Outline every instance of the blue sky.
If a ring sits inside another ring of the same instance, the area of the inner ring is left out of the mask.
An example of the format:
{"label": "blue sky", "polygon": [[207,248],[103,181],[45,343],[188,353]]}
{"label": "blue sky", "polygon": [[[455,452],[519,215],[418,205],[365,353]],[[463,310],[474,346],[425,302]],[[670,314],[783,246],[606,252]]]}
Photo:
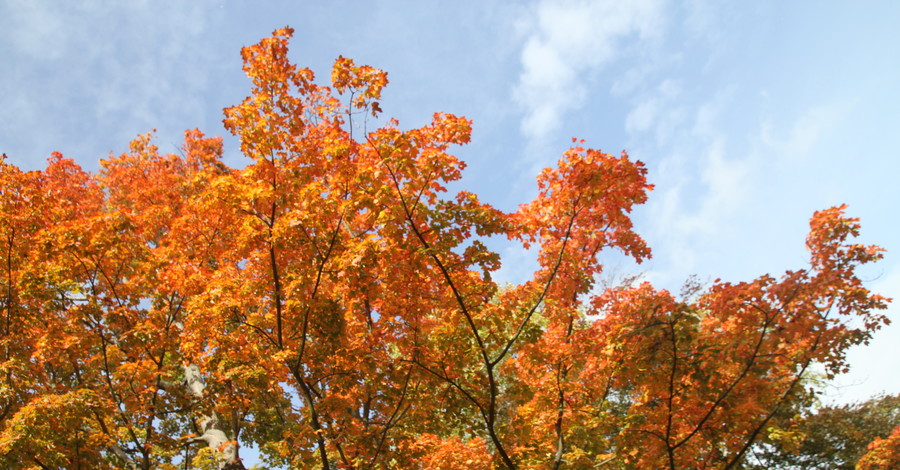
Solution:
{"label": "blue sky", "polygon": [[[737,281],[806,266],[804,239],[813,210],[849,203],[849,214],[863,219],[863,240],[889,249],[885,261],[865,274],[873,290],[900,300],[900,223],[898,219],[900,154],[900,2],[819,2],[587,1],[487,2],[352,1],[34,2],[3,0],[0,4],[0,147],[21,168],[38,169],[52,151],[60,151],[92,170],[100,158],[123,152],[134,136],[156,128],[161,151],[176,152],[186,128],[226,137],[226,162],[243,166],[236,142],[222,129],[222,108],[241,102],[250,87],[241,70],[239,50],[287,24],[296,29],[291,58],[328,79],[331,61],[340,54],[386,70],[391,81],[383,101],[384,114],[399,118],[402,128],[423,125],[436,110],[464,115],[474,120],[473,143],[455,152],[470,164],[461,187],[478,192],[486,200],[508,211],[531,198],[538,169],[554,163],[574,136],[615,155],[624,149],[647,164],[655,188],[649,203],[635,211],[636,225],[654,250],[654,260],[638,267],[611,258],[609,272],[620,275],[641,272],[656,285],[677,291],[688,275]],[[859,400],[877,392],[900,393],[900,325],[879,331],[872,345],[851,352],[853,371],[827,390],[832,400]],[[508,280],[530,270],[530,254],[502,246]],[[893,306],[890,315],[900,323],[900,307]]]}

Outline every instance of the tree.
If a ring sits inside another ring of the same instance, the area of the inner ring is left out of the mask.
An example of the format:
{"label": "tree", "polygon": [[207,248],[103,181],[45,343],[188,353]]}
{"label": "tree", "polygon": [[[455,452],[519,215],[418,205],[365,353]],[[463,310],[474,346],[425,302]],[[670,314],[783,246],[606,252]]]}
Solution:
{"label": "tree", "polygon": [[836,406],[825,406],[813,411],[809,410],[796,418],[784,420],[789,426],[785,429],[770,429],[769,443],[754,451],[757,468],[852,470],[867,451],[867,446],[875,440],[888,438],[894,428],[900,425],[900,397],[890,395],[874,397],[863,402]]}
{"label": "tree", "polygon": [[[99,174],[89,174],[58,154],[44,171],[26,173],[2,163],[3,368],[0,462],[8,468],[240,468],[239,445],[256,443],[268,466],[286,468],[620,468],[737,468],[749,450],[807,392],[804,378],[814,364],[833,374],[846,370],[845,349],[868,340],[887,320],[881,312],[888,300],[868,291],[856,275],[856,267],[880,259],[882,249],[852,243],[860,224],[838,207],[818,212],[811,219],[809,268],[735,284],[720,281],[682,300],[647,283],[594,292],[604,250],[617,249],[641,262],[651,253],[633,227],[628,212],[647,198],[646,168],[626,154],[614,156],[576,144],[538,177],[538,196],[512,213],[501,212],[466,191],[450,196],[446,186],[459,179],[465,165],[447,151],[470,140],[470,121],[440,112],[424,127],[403,131],[395,120],[380,121],[380,96],[387,74],[342,57],[335,62],[330,86],[317,84],[311,71],[291,64],[287,56],[290,28],[241,51],[252,86],[250,97],[226,111],[225,126],[238,137],[249,164],[240,170],[221,163],[222,142],[189,130],[181,155],[160,155],[149,135],[137,138],[126,154],[103,161]],[[523,284],[502,286],[491,277],[502,261],[482,240],[499,236],[537,250],[539,269]]]}
{"label": "tree", "polygon": [[900,426],[898,426],[885,438],[876,438],[868,447],[868,452],[861,458],[856,467],[857,470],[889,470],[900,466]]}

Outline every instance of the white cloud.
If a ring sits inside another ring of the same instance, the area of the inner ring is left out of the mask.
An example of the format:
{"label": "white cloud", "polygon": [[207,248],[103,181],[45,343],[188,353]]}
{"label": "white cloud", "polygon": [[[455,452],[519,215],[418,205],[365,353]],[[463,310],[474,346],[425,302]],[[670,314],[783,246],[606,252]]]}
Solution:
{"label": "white cloud", "polygon": [[698,217],[701,221],[712,224],[734,215],[737,207],[742,205],[752,185],[751,178],[757,163],[756,159],[752,156],[742,160],[726,157],[726,147],[724,137],[718,137],[711,143],[702,174],[702,180],[707,189],[707,193],[703,200],[703,205]]}
{"label": "white cloud", "polygon": [[[35,167],[53,151],[58,150],[92,164],[114,147],[120,149],[134,136],[179,119],[193,122],[179,127],[186,128],[200,124],[205,110],[197,98],[209,85],[205,82],[212,68],[196,46],[213,14],[194,4],[160,6],[149,2],[130,2],[126,5],[113,7],[104,2],[88,2],[45,5],[35,2],[17,2],[10,5],[8,18],[0,19],[0,42],[10,45],[0,55],[4,63],[14,64],[9,73],[0,78],[0,92],[16,98],[0,114],[3,132],[28,137],[13,140],[19,146],[4,148],[16,161],[28,167]],[[179,141],[181,128],[177,130],[161,128],[159,135],[169,137]],[[103,138],[98,140],[97,129],[103,129]]]}
{"label": "white cloud", "polygon": [[[755,120],[735,111],[747,109],[742,104],[744,96],[733,87],[725,86],[704,102],[694,104],[687,101],[689,94],[666,93],[661,85],[636,96],[625,127],[634,139],[641,141],[645,148],[642,157],[651,159],[651,180],[658,185],[648,204],[650,215],[646,220],[646,232],[662,263],[673,284],[681,281],[685,276],[707,270],[711,272],[733,270],[756,275],[753,266],[779,270],[792,265],[793,258],[767,261],[749,252],[730,254],[727,264],[721,257],[729,251],[728,246],[749,230],[759,233],[758,239],[751,242],[763,249],[763,239],[775,236],[773,230],[785,235],[786,227],[800,227],[795,218],[798,210],[808,217],[800,196],[790,192],[796,174],[810,171],[810,163],[805,161],[836,127],[848,107],[838,103],[818,105],[794,116],[788,116],[781,132],[772,131],[776,127],[764,117]],[[785,244],[776,248],[783,253],[791,253]]]}
{"label": "white cloud", "polygon": [[[757,165],[754,159],[748,158],[741,160],[726,157],[726,141],[724,136],[719,136],[707,144],[706,148],[701,150],[701,176],[698,182],[692,178],[682,179],[678,186],[670,192],[669,196],[676,196],[662,204],[659,208],[662,216],[659,220],[670,229],[674,228],[677,235],[677,243],[684,246],[689,246],[688,238],[720,236],[729,219],[735,216],[738,207],[745,202],[751,186],[754,173]],[[682,198],[678,197],[684,187],[693,187],[695,191],[701,188],[702,196],[698,198],[700,203],[695,210],[689,209]]]}
{"label": "white cloud", "polygon": [[643,141],[647,134],[656,138],[655,142],[657,147],[662,147],[670,144],[674,137],[681,135],[688,113],[684,105],[680,102],[682,92],[681,86],[675,79],[665,79],[651,90],[637,96],[636,103],[625,117],[625,129],[632,137],[640,136]]}
{"label": "white cloud", "polygon": [[526,110],[521,125],[522,132],[531,139],[540,138],[558,129],[565,112],[579,108],[587,92],[588,77],[617,58],[623,39],[633,35],[643,38],[651,37],[658,28],[662,7],[661,0],[642,0],[630,2],[604,1],[600,2],[578,1],[553,2],[547,1],[541,2],[525,28],[530,31],[521,54],[522,71],[514,91],[515,100]]}
{"label": "white cloud", "polygon": [[826,133],[835,127],[842,115],[846,114],[848,106],[838,103],[817,106],[808,110],[795,121],[788,134],[783,137],[777,135],[771,120],[763,121],[759,140],[788,159],[801,159],[808,156],[814,145],[819,142]]}
{"label": "white cloud", "polygon": [[694,119],[694,123],[691,130],[691,134],[698,137],[706,137],[715,136],[722,132],[720,128],[720,122],[723,112],[731,103],[734,97],[734,90],[730,88],[726,89],[715,94],[711,100],[698,106]]}
{"label": "white cloud", "polygon": [[58,59],[62,55],[65,45],[65,25],[60,16],[52,13],[59,6],[35,2],[19,2],[9,5],[7,12],[10,21],[7,26],[11,28],[9,35],[13,47],[35,59]]}
{"label": "white cloud", "polygon": [[630,133],[636,133],[645,132],[651,129],[655,122],[660,111],[659,101],[654,97],[649,97],[641,102],[630,111],[626,117],[625,124],[626,131]]}
{"label": "white cloud", "polygon": [[648,203],[649,216],[646,220],[646,233],[659,258],[656,262],[660,272],[657,276],[666,288],[676,288],[690,275],[705,269],[718,269],[709,258],[713,243],[733,237],[734,223],[740,220],[740,208],[746,205],[758,181],[761,159],[758,151],[733,155],[733,149],[740,146],[721,124],[734,103],[735,94],[728,88],[715,94],[704,102],[692,104],[679,83],[671,79],[664,79],[656,86],[638,94],[626,121],[626,128],[634,141],[639,141],[644,148],[640,155],[651,160],[651,179],[658,187]]}
{"label": "white cloud", "polygon": [[685,22],[685,28],[688,33],[696,37],[702,37],[707,39],[712,42],[721,35],[720,25],[719,24],[722,20],[722,7],[713,2],[698,0],[690,0],[684,4],[687,14]]}

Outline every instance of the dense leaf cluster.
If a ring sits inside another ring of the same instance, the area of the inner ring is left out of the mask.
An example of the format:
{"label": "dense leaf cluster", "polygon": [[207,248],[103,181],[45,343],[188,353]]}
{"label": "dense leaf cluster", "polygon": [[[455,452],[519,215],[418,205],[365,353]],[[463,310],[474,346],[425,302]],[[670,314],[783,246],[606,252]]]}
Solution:
{"label": "dense leaf cluster", "polygon": [[863,402],[836,406],[824,406],[814,411],[809,410],[785,422],[786,428],[773,433],[773,442],[762,444],[754,452],[751,460],[755,463],[747,468],[769,469],[853,470],[860,459],[867,453],[869,444],[878,439],[887,439],[894,429],[900,427],[900,396],[890,395],[874,397]]}

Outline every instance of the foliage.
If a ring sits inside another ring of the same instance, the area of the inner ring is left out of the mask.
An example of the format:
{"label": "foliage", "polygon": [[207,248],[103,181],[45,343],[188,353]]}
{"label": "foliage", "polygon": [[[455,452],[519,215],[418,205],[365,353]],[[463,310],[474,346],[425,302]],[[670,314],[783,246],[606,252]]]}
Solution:
{"label": "foliage", "polygon": [[877,438],[869,445],[867,453],[861,458],[856,467],[857,470],[888,470],[900,467],[900,426],[894,428],[890,435],[884,438]]}
{"label": "foliage", "polygon": [[809,411],[785,421],[786,429],[770,429],[770,442],[753,452],[758,468],[852,470],[874,440],[887,438],[895,427],[900,426],[900,396],[878,396],[860,403],[821,407],[813,412]]}
{"label": "foliage", "polygon": [[[189,130],[181,155],[160,155],[149,135],[134,140],[128,153],[103,161],[100,173],[91,175],[57,154],[44,171],[24,173],[4,161],[0,167],[0,263],[2,267],[2,388],[0,392],[0,464],[7,468],[171,468],[174,464],[243,468],[235,451],[240,444],[256,443],[270,467],[382,469],[389,468],[736,468],[754,442],[807,392],[802,379],[815,363],[834,375],[846,370],[845,350],[868,339],[887,320],[880,312],[888,300],[869,292],[855,274],[856,267],[880,259],[881,249],[852,243],[860,227],[840,206],[815,213],[810,223],[810,267],[735,284],[721,281],[685,300],[644,283],[594,293],[604,251],[617,249],[640,262],[651,255],[628,216],[650,191],[644,166],[627,155],[614,156],[576,144],[538,177],[538,195],[513,213],[500,212],[467,191],[449,196],[446,186],[459,179],[465,165],[447,151],[470,140],[470,121],[439,112],[427,126],[403,131],[393,119],[376,128],[386,73],[341,57],[335,62],[331,86],[317,84],[312,72],[288,62],[288,28],[241,52],[252,86],[250,97],[226,111],[225,126],[239,138],[248,166],[236,170],[221,163],[222,141]],[[502,287],[492,278],[502,261],[482,240],[497,236],[535,249],[539,266],[529,281]]]}

